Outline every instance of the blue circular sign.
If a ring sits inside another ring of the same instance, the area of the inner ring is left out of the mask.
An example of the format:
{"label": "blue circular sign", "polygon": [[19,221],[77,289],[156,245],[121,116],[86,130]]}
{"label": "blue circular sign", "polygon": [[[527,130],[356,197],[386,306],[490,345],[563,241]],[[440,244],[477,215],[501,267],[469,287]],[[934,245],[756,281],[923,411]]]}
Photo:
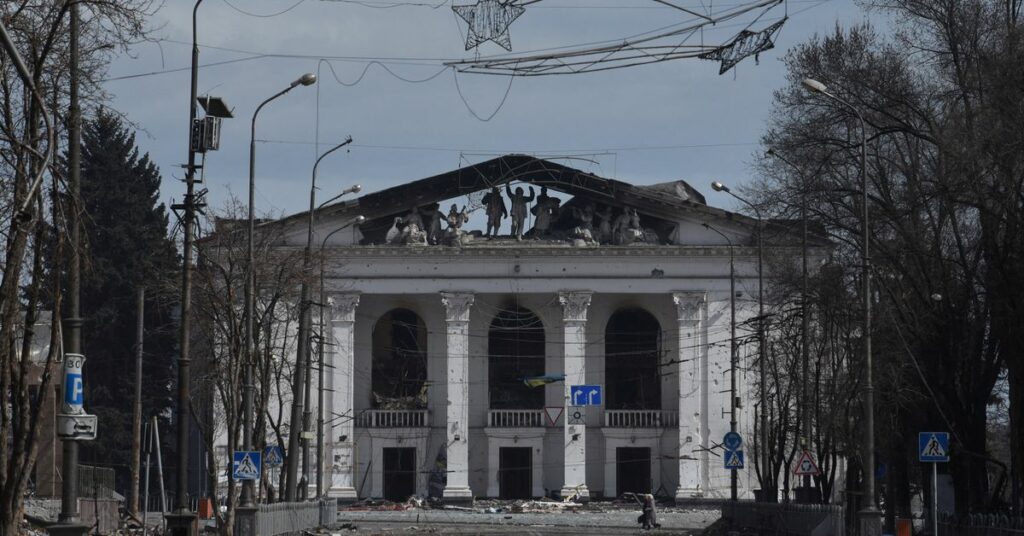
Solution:
{"label": "blue circular sign", "polygon": [[723,445],[726,450],[735,451],[741,448],[743,443],[741,435],[737,432],[731,431],[725,434],[723,438]]}

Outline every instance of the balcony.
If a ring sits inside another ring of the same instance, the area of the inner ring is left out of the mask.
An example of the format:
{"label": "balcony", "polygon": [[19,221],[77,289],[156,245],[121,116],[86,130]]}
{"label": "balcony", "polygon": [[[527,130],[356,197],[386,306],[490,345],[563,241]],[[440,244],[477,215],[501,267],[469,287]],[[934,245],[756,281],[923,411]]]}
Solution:
{"label": "balcony", "polygon": [[605,427],[614,428],[662,428],[678,426],[678,413],[673,411],[655,410],[606,410],[604,414],[605,416]]}
{"label": "balcony", "polygon": [[488,424],[490,427],[501,428],[545,427],[545,418],[543,414],[543,410],[489,410]]}
{"label": "balcony", "polygon": [[372,428],[400,428],[423,427],[428,426],[429,420],[428,416],[429,412],[425,409],[418,410],[367,410],[358,414],[355,420],[355,427]]}

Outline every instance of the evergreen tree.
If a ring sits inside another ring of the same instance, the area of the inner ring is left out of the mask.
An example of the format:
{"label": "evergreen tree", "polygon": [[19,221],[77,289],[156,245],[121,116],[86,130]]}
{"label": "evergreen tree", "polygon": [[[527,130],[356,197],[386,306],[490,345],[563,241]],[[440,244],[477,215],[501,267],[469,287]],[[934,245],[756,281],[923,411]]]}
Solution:
{"label": "evergreen tree", "polygon": [[168,215],[164,204],[159,202],[160,172],[147,155],[140,155],[133,135],[117,116],[101,108],[95,118],[82,124],[81,188],[84,248],[80,306],[84,318],[82,346],[86,357],[86,409],[99,416],[99,433],[96,441],[84,444],[82,462],[116,468],[118,489],[127,490],[130,472],[137,310],[137,293],[140,286],[146,289],[142,397],[143,421],[153,415],[160,417],[165,471],[174,464],[169,446],[173,444],[170,414],[173,403],[177,350],[177,299],[174,289],[179,262],[173,240],[168,236]]}

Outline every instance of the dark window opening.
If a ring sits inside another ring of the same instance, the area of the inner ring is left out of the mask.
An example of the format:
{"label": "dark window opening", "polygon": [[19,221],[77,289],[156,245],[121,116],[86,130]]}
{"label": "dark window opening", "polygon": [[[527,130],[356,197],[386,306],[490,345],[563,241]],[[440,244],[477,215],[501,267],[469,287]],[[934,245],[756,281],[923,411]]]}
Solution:
{"label": "dark window opening", "polygon": [[524,379],[543,375],[545,371],[545,340],[543,324],[533,312],[523,308],[516,307],[501,311],[491,323],[488,337],[489,399],[491,409],[541,409],[544,405],[544,386],[530,387],[524,383]]}
{"label": "dark window opening", "polygon": [[424,322],[415,312],[405,309],[394,309],[381,317],[374,327],[372,338],[372,377],[373,407],[381,409],[421,409],[426,407],[427,353],[427,334]]}
{"label": "dark window opening", "polygon": [[661,387],[659,363],[661,334],[659,324],[653,315],[642,309],[624,309],[613,314],[606,327],[605,340],[605,377],[607,395],[606,408],[615,410],[661,409]]}

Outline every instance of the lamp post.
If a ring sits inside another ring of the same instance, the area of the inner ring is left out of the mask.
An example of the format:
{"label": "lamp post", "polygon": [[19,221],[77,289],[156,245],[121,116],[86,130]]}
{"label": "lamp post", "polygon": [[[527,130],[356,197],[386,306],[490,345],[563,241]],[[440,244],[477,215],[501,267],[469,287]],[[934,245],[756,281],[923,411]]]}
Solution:
{"label": "lamp post", "polygon": [[[299,85],[308,86],[316,83],[316,76],[311,73],[306,73],[294,81],[288,87],[265,100],[256,109],[251,120],[251,136],[249,156],[248,226],[247,241],[247,249],[248,269],[245,296],[245,311],[246,359],[244,365],[243,410],[243,448],[250,451],[253,447],[252,443],[253,405],[253,367],[256,351],[254,343],[254,325],[255,280],[254,231],[255,227],[254,210],[255,168],[255,137],[256,121],[259,113],[266,104],[290,91]],[[245,508],[253,505],[253,483],[250,479],[243,482],[240,504]]]}
{"label": "lamp post", "polygon": [[[293,402],[290,422],[297,423],[301,414],[302,421],[302,434],[309,432],[311,416],[310,407],[310,349],[309,345],[310,333],[310,290],[308,282],[316,207],[316,180],[318,167],[323,158],[352,142],[349,136],[345,141],[328,150],[317,159],[313,167],[310,194],[310,207],[308,217],[307,242],[303,257],[303,274],[300,297],[300,316],[297,339],[298,343],[293,388]],[[296,494],[296,483],[297,463],[290,463],[298,458],[290,454],[297,451],[300,437],[293,431],[289,436],[289,461],[286,479],[286,500],[293,501],[298,496],[305,497],[308,484],[308,467],[309,442],[307,438],[302,437],[302,477],[298,482],[303,492]],[[359,191],[361,187],[356,185],[344,191],[338,196]]]}
{"label": "lamp post", "polygon": [[[730,432],[737,432],[737,419],[736,415],[737,407],[737,383],[736,372],[738,365],[738,352],[736,336],[735,279],[734,254],[734,245],[729,237],[713,226],[705,222],[701,224],[706,228],[715,232],[727,241],[729,248],[730,261],[729,265],[730,269],[730,396]],[[738,476],[737,469],[733,468],[730,472],[730,497],[732,501],[738,501]]]}
{"label": "lamp post", "polygon": [[[324,367],[325,327],[324,310],[326,303],[324,284],[325,265],[323,252],[328,239],[336,233],[353,225],[359,225],[365,221],[364,216],[358,215],[351,221],[327,234],[321,243],[319,250],[320,267],[319,288],[319,323],[321,332],[318,341],[319,366],[318,371],[318,409],[317,432],[317,479],[316,486],[318,499],[323,496],[323,475],[324,419]],[[347,192],[343,192],[334,198],[324,203],[325,205]]]}
{"label": "lamp post", "polygon": [[[808,236],[807,213],[807,184],[799,167],[773,149],[769,149],[765,154],[778,159],[792,168],[800,178],[801,186],[800,203],[802,267],[801,282],[801,356],[802,398],[801,409],[802,417],[799,421],[804,436],[801,442],[801,448],[807,448],[810,443],[811,426],[810,421],[811,411],[810,407],[809,378],[809,359],[808,336],[809,325],[808,304],[808,259],[807,240]],[[802,479],[805,495],[811,486],[811,475],[804,475]]]}
{"label": "lamp post", "polygon": [[[758,323],[759,358],[759,378],[761,383],[760,396],[761,413],[760,417],[761,425],[761,463],[763,475],[762,484],[763,488],[770,483],[775,488],[774,478],[769,478],[769,463],[768,448],[766,378],[767,379],[765,350],[766,346],[764,324],[765,318],[763,288],[763,220],[759,209],[747,200],[734,193],[725,185],[717,180],[710,184],[715,191],[726,193],[750,207],[756,215],[757,228],[758,272],[758,306],[759,310]],[[768,497],[767,488],[762,490],[762,500],[767,501]],[[775,497],[769,502],[775,502]]]}
{"label": "lamp post", "polygon": [[858,514],[860,518],[860,536],[877,536],[881,534],[881,513],[877,506],[875,495],[875,468],[874,399],[871,327],[871,272],[869,250],[870,231],[869,227],[868,190],[866,167],[866,131],[864,117],[857,108],[847,101],[829,92],[827,86],[817,80],[806,78],[801,83],[810,92],[823,95],[848,109],[858,118],[861,136],[860,145],[860,172],[863,216],[861,253],[863,286],[865,386],[864,392],[865,430],[866,438],[864,472],[864,493],[866,504]]}

